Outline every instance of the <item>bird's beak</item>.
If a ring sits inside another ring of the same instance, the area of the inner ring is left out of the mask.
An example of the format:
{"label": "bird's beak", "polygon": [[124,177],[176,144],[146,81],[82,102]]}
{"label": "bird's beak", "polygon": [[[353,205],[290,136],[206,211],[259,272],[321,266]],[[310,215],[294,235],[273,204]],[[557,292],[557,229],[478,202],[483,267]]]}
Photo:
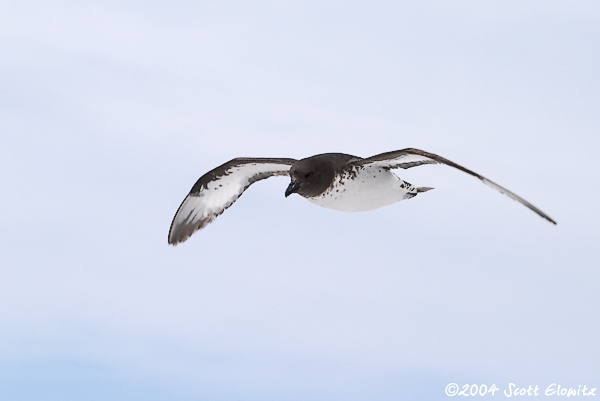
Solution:
{"label": "bird's beak", "polygon": [[300,185],[297,180],[292,180],[285,192],[285,197],[287,197],[293,193],[297,192],[299,188]]}

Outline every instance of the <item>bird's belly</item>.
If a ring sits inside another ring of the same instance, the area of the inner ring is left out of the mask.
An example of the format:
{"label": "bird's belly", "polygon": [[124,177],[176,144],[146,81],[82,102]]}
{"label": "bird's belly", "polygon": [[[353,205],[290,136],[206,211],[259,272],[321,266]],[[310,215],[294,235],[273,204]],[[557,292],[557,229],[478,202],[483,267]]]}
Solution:
{"label": "bird's belly", "polygon": [[353,212],[368,211],[383,207],[394,203],[403,200],[408,191],[405,187],[403,181],[390,171],[376,168],[365,168],[336,177],[332,185],[322,194],[318,196],[307,198],[310,202],[323,207],[340,211]]}

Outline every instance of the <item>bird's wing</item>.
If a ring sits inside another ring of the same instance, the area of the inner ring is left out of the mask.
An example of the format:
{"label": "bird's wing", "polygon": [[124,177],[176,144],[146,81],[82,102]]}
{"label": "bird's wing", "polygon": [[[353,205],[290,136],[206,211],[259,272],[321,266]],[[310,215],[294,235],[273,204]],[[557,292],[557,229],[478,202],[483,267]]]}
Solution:
{"label": "bird's wing", "polygon": [[233,204],[252,183],[274,176],[282,176],[289,175],[289,170],[296,160],[285,158],[236,158],[214,169],[200,177],[182,203],[174,217],[169,231],[168,242],[175,245],[186,240],[196,231],[203,228],[211,222],[227,208]]}
{"label": "bird's wing", "polygon": [[401,150],[388,152],[373,156],[365,159],[353,161],[351,164],[359,166],[362,165],[368,165],[377,166],[386,169],[390,169],[401,168],[405,169],[426,164],[446,164],[478,178],[487,185],[521,203],[551,223],[556,224],[556,222],[546,214],[536,207],[524,199],[514,193],[490,180],[468,169],[440,156],[417,149],[409,148]]}

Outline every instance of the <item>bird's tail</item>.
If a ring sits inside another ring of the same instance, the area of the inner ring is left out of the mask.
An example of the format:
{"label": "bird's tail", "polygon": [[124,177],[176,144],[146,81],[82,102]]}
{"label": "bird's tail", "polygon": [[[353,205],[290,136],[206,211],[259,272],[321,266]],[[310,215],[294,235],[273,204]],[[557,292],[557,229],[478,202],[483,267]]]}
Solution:
{"label": "bird's tail", "polygon": [[416,187],[409,183],[405,181],[403,185],[405,185],[408,187],[406,192],[404,196],[404,199],[408,199],[412,198],[417,195],[417,194],[422,192],[426,192],[434,188],[429,187]]}

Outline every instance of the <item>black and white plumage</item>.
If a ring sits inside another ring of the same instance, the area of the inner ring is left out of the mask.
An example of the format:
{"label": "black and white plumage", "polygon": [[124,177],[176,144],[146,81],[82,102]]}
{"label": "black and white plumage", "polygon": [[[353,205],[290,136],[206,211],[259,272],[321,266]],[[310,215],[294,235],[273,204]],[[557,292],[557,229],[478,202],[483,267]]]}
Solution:
{"label": "black and white plumage", "polygon": [[423,187],[416,187],[402,180],[390,170],[398,168],[406,169],[426,164],[445,164],[476,177],[487,185],[521,203],[551,223],[556,224],[554,220],[529,202],[503,187],[476,173],[440,156],[417,149],[408,148],[401,150],[389,152],[363,159],[355,156],[338,153],[321,154],[300,160],[285,158],[236,158],[212,170],[201,177],[195,184],[180,206],[172,222],[168,239],[169,243],[175,245],[186,240],[196,231],[203,228],[234,203],[249,186],[257,181],[274,176],[290,176],[291,182],[284,193],[286,197],[293,193],[297,193],[313,203],[331,209],[351,212],[373,210],[405,199],[409,199],[433,188]]}
{"label": "black and white plumage", "polygon": [[250,185],[257,181],[274,176],[287,176],[291,167],[297,160],[282,158],[278,159],[272,158],[236,158],[212,170],[201,177],[195,184],[180,206],[172,222],[168,239],[170,244],[176,244],[184,241],[196,231],[203,228],[211,222],[227,208],[233,204]]}

